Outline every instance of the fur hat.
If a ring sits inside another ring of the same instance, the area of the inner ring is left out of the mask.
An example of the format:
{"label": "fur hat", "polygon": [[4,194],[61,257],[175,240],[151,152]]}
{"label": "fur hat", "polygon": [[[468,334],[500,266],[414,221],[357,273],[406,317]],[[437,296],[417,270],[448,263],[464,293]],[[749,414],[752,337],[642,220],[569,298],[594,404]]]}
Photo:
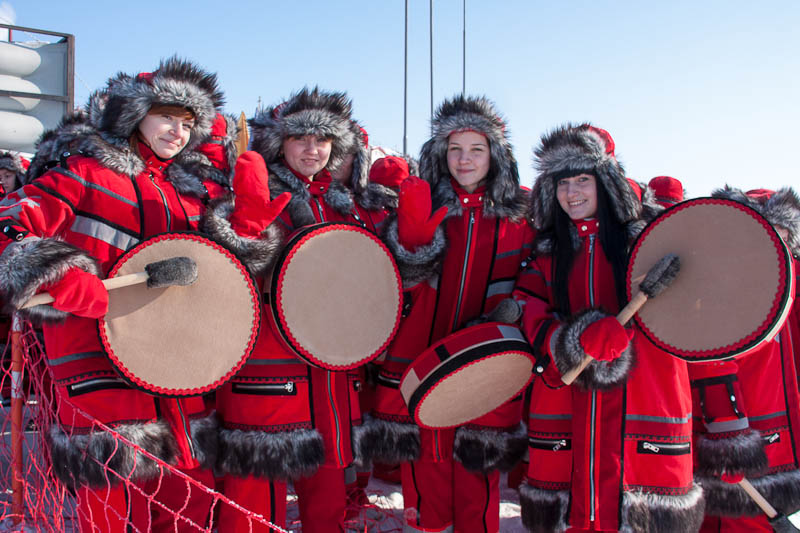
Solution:
{"label": "fur hat", "polygon": [[156,105],[178,106],[190,110],[196,117],[190,140],[186,147],[190,149],[209,136],[217,112],[224,102],[222,92],[218,89],[216,75],[205,71],[191,62],[173,56],[161,62],[153,73],[142,73],[135,76],[119,73],[109,80],[106,88],[92,97],[89,106],[89,119],[108,141],[128,140],[152,107]]}
{"label": "fur hat", "polygon": [[332,141],[331,153],[327,166],[329,170],[338,168],[346,155],[355,152],[362,139],[358,126],[351,121],[351,102],[344,92],[325,92],[316,87],[312,90],[306,87],[291,96],[288,100],[277,106],[257,111],[254,117],[248,121],[251,129],[251,149],[261,154],[267,164],[276,162],[280,156],[283,141],[290,136],[316,135],[328,138]]}
{"label": "fur hat", "polygon": [[613,139],[606,131],[587,124],[578,125],[565,124],[544,135],[539,146],[534,150],[534,166],[538,173],[532,191],[532,215],[534,226],[539,230],[547,230],[553,228],[556,207],[555,180],[560,177],[574,176],[583,173],[589,173],[595,176],[608,195],[617,219],[624,224],[640,217],[641,205],[634,191],[625,177],[624,169],[615,157]]}
{"label": "fur hat", "polygon": [[422,147],[419,160],[420,176],[430,183],[436,206],[446,205],[449,209],[448,215],[459,215],[462,209],[450,181],[450,173],[447,162],[448,137],[454,132],[473,131],[486,136],[489,145],[491,160],[487,190],[484,200],[484,211],[491,216],[518,219],[523,218],[527,207],[527,201],[519,183],[519,176],[517,164],[504,119],[500,115],[491,101],[484,97],[459,95],[442,103],[437,110],[432,120],[433,135]]}
{"label": "fur hat", "polygon": [[712,197],[734,200],[749,206],[765,217],[770,224],[784,228],[789,232],[786,244],[793,256],[800,257],[800,199],[793,189],[789,187],[782,188],[777,191],[771,191],[763,189],[752,190],[745,193],[739,189],[727,185],[723,188],[712,191]]}
{"label": "fur hat", "polygon": [[13,152],[0,152],[0,169],[12,171],[15,175],[18,187],[25,183],[24,179],[25,173],[29,165],[28,161],[17,153]]}

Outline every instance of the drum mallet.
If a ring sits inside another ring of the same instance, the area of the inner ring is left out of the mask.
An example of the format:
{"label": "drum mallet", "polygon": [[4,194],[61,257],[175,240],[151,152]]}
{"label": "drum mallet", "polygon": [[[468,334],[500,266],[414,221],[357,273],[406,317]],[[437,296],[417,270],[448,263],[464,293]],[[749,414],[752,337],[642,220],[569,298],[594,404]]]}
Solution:
{"label": "drum mallet", "polygon": [[[193,259],[181,256],[166,259],[147,264],[144,271],[115,277],[102,280],[104,287],[108,290],[139,284],[146,283],[148,288],[160,288],[170,286],[187,286],[195,282],[198,276],[197,265]],[[47,293],[43,292],[35,295],[19,308],[22,309],[38,305],[52,303],[55,299]]]}
{"label": "drum mallet", "polygon": [[[616,318],[620,324],[625,325],[649,298],[654,298],[663,292],[674,280],[680,269],[680,258],[674,254],[667,254],[658,261],[648,272],[639,286],[639,291],[619,313]],[[587,354],[579,365],[563,375],[561,380],[567,385],[571,384],[594,359]]]}
{"label": "drum mallet", "polygon": [[781,533],[789,533],[799,531],[786,516],[776,510],[761,494],[750,482],[746,477],[737,482],[740,486],[751,498],[767,516],[774,531]]}

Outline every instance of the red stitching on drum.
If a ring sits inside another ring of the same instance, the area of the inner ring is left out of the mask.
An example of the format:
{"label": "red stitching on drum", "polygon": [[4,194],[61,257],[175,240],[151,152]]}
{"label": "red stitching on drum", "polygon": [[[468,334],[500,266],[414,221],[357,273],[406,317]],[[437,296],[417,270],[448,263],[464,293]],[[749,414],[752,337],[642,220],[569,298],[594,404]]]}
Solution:
{"label": "red stitching on drum", "polygon": [[[436,427],[428,426],[421,422],[419,418],[419,413],[420,407],[424,404],[426,399],[436,388],[440,381],[431,386],[429,390],[425,392],[417,404],[414,414],[414,418],[419,426],[429,429],[446,429],[468,424],[466,423],[440,427]],[[518,354],[521,352],[515,351],[506,351],[493,354],[466,364],[457,370],[449,374],[448,377],[453,376],[480,362],[493,358],[509,354]],[[526,383],[511,395],[507,401],[512,399],[528,386],[534,377],[533,373],[531,373]]]}
{"label": "red stitching on drum", "polygon": [[[164,396],[189,396],[211,392],[226,382],[238,372],[245,363],[255,344],[259,330],[257,319],[252,327],[246,350],[236,365],[221,378],[213,383],[199,389],[170,389],[150,384],[131,374],[114,353],[110,345],[105,326],[105,321],[99,320],[98,325],[99,334],[106,352],[116,368],[122,372],[125,378],[146,391]],[[231,251],[217,243],[199,234],[188,233],[158,234],[141,242],[118,258],[116,264],[109,273],[108,277],[114,277],[129,259],[145,247],[164,240],[189,240],[196,241],[213,248],[229,258],[248,282],[252,306],[255,311],[254,316],[258,315],[259,305],[258,293],[250,274],[241,262]]]}
{"label": "red stitching on drum", "polygon": [[[773,303],[767,317],[753,333],[733,344],[714,349],[698,350],[682,350],[663,342],[645,325],[639,319],[637,314],[633,317],[639,327],[656,346],[672,354],[698,360],[723,359],[741,355],[759,347],[759,340],[762,340],[778,319],[783,301],[780,289],[773,296]],[[785,255],[784,247],[770,225],[762,216],[752,209],[732,200],[713,198],[700,198],[684,202],[668,210],[657,219],[664,220],[689,207],[699,204],[711,204],[731,206],[749,215],[766,229],[775,248]],[[629,264],[634,262],[642,243],[655,226],[651,222],[638,238],[635,246],[631,253]],[[786,261],[779,261],[779,280],[778,287],[782,287],[785,283],[788,275]],[[632,295],[631,269],[626,273],[626,292],[629,299]]]}
{"label": "red stitching on drum", "polygon": [[[402,308],[402,297],[397,298],[396,315],[394,328],[382,345],[371,354],[351,364],[337,366],[328,364],[320,360],[303,347],[288,327],[284,312],[283,299],[284,270],[279,273],[276,289],[274,305],[281,325],[279,333],[283,332],[289,339],[284,339],[291,350],[297,353],[309,363],[322,368],[333,371],[342,371],[352,369],[371,361],[380,355],[388,346],[396,334],[399,327]],[[391,253],[386,245],[373,233],[358,226],[347,224],[326,224],[322,227],[310,231],[297,241],[283,260],[283,264],[288,264],[304,243],[313,237],[326,232],[343,230],[356,232],[368,237],[374,242],[391,258]],[[392,265],[395,275],[395,280],[399,289],[399,293],[402,289],[402,283],[397,264],[392,260]]]}

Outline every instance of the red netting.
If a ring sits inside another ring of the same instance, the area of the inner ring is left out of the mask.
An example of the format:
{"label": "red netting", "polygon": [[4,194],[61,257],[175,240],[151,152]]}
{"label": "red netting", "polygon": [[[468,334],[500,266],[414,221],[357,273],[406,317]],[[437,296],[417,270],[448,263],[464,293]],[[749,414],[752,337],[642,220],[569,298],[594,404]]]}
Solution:
{"label": "red netting", "polygon": [[[74,406],[76,417],[84,417],[94,431],[106,432],[113,436],[114,449],[107,455],[111,458],[103,465],[88,454],[84,461],[94,461],[102,470],[106,485],[94,489],[78,483],[72,489],[58,481],[51,463],[47,433],[59,417],[42,343],[36,331],[26,324],[19,336],[24,378],[15,385],[11,362],[11,337],[3,351],[0,385],[2,389],[2,407],[0,411],[4,440],[0,448],[0,491],[0,531],[225,531],[224,525],[216,519],[224,505],[243,516],[248,529],[238,528],[242,531],[286,531],[233,502],[214,489],[215,480],[207,480],[206,484],[163,462]],[[373,493],[369,499],[363,491],[349,505],[347,523],[348,531],[402,531],[402,521],[388,495]],[[157,474],[152,481],[135,481],[136,470],[123,477],[108,466],[116,455],[132,448],[157,464]],[[290,532],[300,529],[295,495],[289,494],[287,521]],[[20,427],[12,433],[12,396],[18,396],[22,414]],[[14,465],[14,438],[21,444],[22,464]],[[83,426],[76,420],[71,426]],[[14,501],[15,491],[19,499]]]}

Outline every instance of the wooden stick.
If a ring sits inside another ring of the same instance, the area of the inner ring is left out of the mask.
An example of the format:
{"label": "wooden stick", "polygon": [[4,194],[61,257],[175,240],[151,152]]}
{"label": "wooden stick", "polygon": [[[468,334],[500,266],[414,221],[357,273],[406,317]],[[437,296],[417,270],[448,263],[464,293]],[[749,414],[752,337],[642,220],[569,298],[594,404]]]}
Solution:
{"label": "wooden stick", "polygon": [[241,113],[238,121],[239,135],[235,143],[237,151],[237,156],[239,156],[247,150],[249,142],[249,132],[246,117],[243,111]]}
{"label": "wooden stick", "polygon": [[[624,326],[648,300],[648,296],[643,292],[638,292],[619,313],[616,318],[619,323]],[[566,373],[562,377],[562,382],[569,386],[594,359],[590,356],[586,355],[579,365]]]}
{"label": "wooden stick", "polygon": [[770,505],[769,503],[748,480],[747,478],[744,478],[738,483],[745,491],[762,510],[770,519],[775,518],[778,514],[777,510]]}
{"label": "wooden stick", "polygon": [[[104,287],[108,290],[139,284],[147,282],[149,277],[147,272],[139,272],[102,280]],[[23,309],[38,305],[52,303],[55,299],[49,294],[45,292],[33,296],[24,304],[19,309]]]}

